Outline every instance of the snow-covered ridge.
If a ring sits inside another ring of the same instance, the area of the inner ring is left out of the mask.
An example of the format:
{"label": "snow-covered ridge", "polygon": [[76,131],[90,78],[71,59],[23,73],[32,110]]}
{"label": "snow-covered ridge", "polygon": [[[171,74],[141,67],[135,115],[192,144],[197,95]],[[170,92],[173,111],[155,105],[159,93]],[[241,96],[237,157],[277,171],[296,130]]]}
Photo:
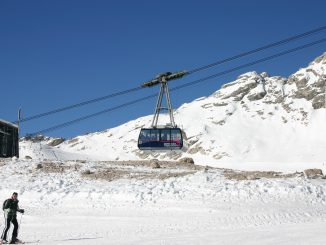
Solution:
{"label": "snow-covered ridge", "polygon": [[[184,131],[186,136],[184,148],[180,151],[158,152],[144,152],[137,149],[137,141],[140,128],[151,124],[152,115],[133,120],[117,127],[67,140],[57,146],[48,148],[47,151],[61,152],[56,158],[65,158],[64,154],[71,156],[72,152],[75,157],[99,160],[131,160],[155,158],[169,160],[174,160],[184,157],[193,157],[197,163],[215,165],[220,163],[233,162],[321,162],[326,161],[325,149],[326,143],[325,109],[326,52],[308,65],[287,78],[276,76],[270,76],[266,73],[248,72],[240,76],[234,81],[226,84],[212,95],[194,100],[179,107],[175,112],[175,119],[177,123]],[[27,144],[22,142],[22,149]],[[34,155],[38,153],[25,152]],[[50,154],[46,156],[51,158]]]}

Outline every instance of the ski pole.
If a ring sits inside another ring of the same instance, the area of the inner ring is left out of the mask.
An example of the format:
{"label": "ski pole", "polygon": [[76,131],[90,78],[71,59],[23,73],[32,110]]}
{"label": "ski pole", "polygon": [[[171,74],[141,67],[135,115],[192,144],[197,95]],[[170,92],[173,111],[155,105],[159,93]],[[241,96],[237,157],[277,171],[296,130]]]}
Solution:
{"label": "ski pole", "polygon": [[18,227],[17,232],[19,234],[20,227],[22,220],[23,213],[21,213],[21,216]]}
{"label": "ski pole", "polygon": [[22,221],[23,213],[21,213],[21,219],[20,217],[19,228],[20,226]]}

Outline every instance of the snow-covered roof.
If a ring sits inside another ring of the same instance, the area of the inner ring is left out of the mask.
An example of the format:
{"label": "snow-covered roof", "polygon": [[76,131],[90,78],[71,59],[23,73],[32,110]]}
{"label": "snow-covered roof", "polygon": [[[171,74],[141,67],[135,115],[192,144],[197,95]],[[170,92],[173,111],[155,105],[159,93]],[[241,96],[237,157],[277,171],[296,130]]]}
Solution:
{"label": "snow-covered roof", "polygon": [[18,125],[12,123],[4,120],[2,119],[0,119],[0,123],[2,123],[10,125],[10,126],[18,128]]}

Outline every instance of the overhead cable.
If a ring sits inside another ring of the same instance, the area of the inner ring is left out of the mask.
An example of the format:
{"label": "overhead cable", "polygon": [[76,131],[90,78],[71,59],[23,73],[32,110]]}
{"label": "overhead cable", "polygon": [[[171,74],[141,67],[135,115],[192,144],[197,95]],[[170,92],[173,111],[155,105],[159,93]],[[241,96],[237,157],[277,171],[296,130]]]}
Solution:
{"label": "overhead cable", "polygon": [[326,38],[324,38],[313,42],[291,49],[273,55],[244,64],[227,70],[211,75],[207,77],[190,82],[173,88],[171,91],[180,89],[186,87],[191,86],[198,83],[217,77],[236,71],[244,68],[252,66],[256,64],[264,62],[278,57],[283,56],[287,54],[292,53],[296,51],[302,50],[309,47],[325,42],[326,42]]}
{"label": "overhead cable", "polygon": [[[192,69],[184,74],[185,76],[216,66],[238,59],[270,48],[282,45],[293,41],[299,39],[303,38],[316,33],[321,32],[326,30],[326,26],[323,26],[297,35],[260,47],[249,51],[247,51],[242,53],[222,60],[217,61],[208,65]],[[75,104],[59,108],[46,112],[34,115],[29,117],[23,118],[20,121],[21,123],[40,118],[61,112],[82,106],[97,102],[115,97],[137,91],[144,88],[142,85],[138,87],[132,88],[122,91],[107,95]],[[12,122],[16,124],[19,121]]]}
{"label": "overhead cable", "polygon": [[[319,40],[305,44],[273,55],[260,59],[238,66],[218,73],[184,84],[170,89],[171,92],[187,87],[221,76],[231,73],[238,70],[258,64],[270,60],[304,49],[321,43],[326,42],[326,38],[324,38]],[[135,100],[131,101],[115,107],[111,108],[95,113],[64,123],[36,132],[32,134],[27,135],[35,135],[42,134],[66,127],[78,122],[94,117],[99,116],[99,115],[123,108],[157,96],[157,93]]]}
{"label": "overhead cable", "polygon": [[[137,91],[143,88],[139,86],[140,87],[137,87],[129,89],[111,94],[93,99],[82,102],[64,107],[53,110],[43,113],[21,119],[20,122],[24,122],[43,117],[53,114],[71,109],[89,104],[104,100],[122,95]],[[17,121],[13,122],[16,123],[17,123]]]}
{"label": "overhead cable", "polygon": [[189,71],[188,71],[187,75],[189,75],[203,70],[229,62],[255,53],[274,47],[282,45],[291,42],[295,40],[300,39],[319,32],[324,31],[326,30],[326,26],[323,26],[294,36],[266,45],[237,55],[212,63],[211,64],[196,68]]}

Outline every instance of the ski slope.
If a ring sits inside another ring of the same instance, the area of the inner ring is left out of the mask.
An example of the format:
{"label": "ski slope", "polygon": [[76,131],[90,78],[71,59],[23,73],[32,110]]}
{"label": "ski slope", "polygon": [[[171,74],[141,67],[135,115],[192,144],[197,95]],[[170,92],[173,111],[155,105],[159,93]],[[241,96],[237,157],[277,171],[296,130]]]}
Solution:
{"label": "ski slope", "polygon": [[[53,162],[43,162],[43,165],[50,164],[62,167],[63,171],[45,171],[34,167],[42,161],[32,160],[18,160],[14,159],[0,162],[0,195],[3,200],[14,191],[19,192],[20,206],[26,210],[26,214],[22,217],[18,214],[18,219],[21,223],[19,238],[27,242],[45,244],[192,244],[325,244],[326,234],[324,230],[326,223],[326,179],[307,179],[299,174],[286,178],[264,178],[240,181],[226,178],[222,169],[210,168],[200,168],[193,173],[183,176],[160,179],[156,178],[120,178],[110,181],[101,178],[97,179],[88,178],[82,174],[84,170],[97,171],[105,169],[115,169],[118,165],[108,162],[67,161]],[[125,169],[131,177],[140,171],[158,174],[165,172],[178,172],[181,168],[171,169],[165,168],[163,163],[159,170],[131,164],[122,165],[120,169]]]}

